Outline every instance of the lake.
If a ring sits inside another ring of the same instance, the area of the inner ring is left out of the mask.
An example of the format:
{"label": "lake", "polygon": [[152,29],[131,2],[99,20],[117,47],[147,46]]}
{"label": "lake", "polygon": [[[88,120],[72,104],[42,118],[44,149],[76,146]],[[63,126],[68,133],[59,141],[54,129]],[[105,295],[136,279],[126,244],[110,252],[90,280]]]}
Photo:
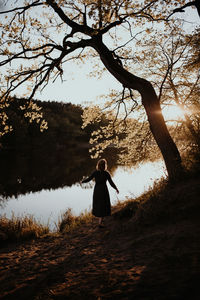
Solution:
{"label": "lake", "polygon": [[[16,156],[5,157],[1,162],[3,172],[0,179],[0,214],[5,215],[9,218],[13,215],[18,216],[31,215],[44,224],[48,224],[51,230],[55,230],[59,217],[70,207],[74,214],[78,215],[86,210],[91,210],[92,196],[94,182],[79,184],[83,177],[88,176],[95,168],[95,162],[89,158],[87,150],[81,150],[75,149],[69,152],[69,148],[68,151],[61,154],[60,152],[54,152],[46,157],[39,152],[29,153],[28,156],[20,153]],[[166,170],[163,161],[151,162],[147,162],[136,167],[127,168],[122,166],[117,166],[114,158],[109,160],[109,167],[112,177],[120,192],[118,195],[108,183],[112,206],[119,200],[122,201],[131,198],[136,198],[153,186],[154,182],[162,177],[166,177]]]}

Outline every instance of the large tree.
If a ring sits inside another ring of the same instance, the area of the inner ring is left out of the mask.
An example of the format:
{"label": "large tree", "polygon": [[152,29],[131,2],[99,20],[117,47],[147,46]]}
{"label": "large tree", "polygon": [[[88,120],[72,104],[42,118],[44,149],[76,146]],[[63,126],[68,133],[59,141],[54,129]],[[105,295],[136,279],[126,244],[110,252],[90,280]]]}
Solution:
{"label": "large tree", "polygon": [[[132,61],[131,66],[129,65],[129,70],[135,71],[141,77],[143,73],[152,82],[160,101],[167,125],[172,137],[176,139],[176,143],[181,151],[185,149],[189,143],[193,143],[194,147],[199,146],[199,129],[198,125],[199,111],[199,84],[200,76],[198,68],[196,48],[198,33],[187,34],[184,30],[180,33],[175,23],[169,35],[161,40],[159,35],[152,31],[145,35],[142,40],[138,40],[137,47],[134,51],[134,56],[132,59],[129,51],[123,55],[123,61]],[[90,141],[93,146],[91,150],[95,158],[101,154],[105,147],[114,144],[120,148],[119,161],[126,164],[134,162],[139,162],[143,159],[153,159],[160,157],[147,125],[144,109],[136,101],[134,106],[129,104],[128,98],[131,98],[127,90],[121,93],[112,91],[108,96],[113,101],[108,101],[98,109],[97,106],[85,108],[83,118],[84,122],[82,126],[86,126],[92,122],[97,122],[101,119],[102,111],[107,114],[109,121],[109,125],[100,127],[93,133]],[[149,58],[144,65],[144,60],[147,55]],[[120,118],[116,119],[116,114],[120,115]],[[135,102],[138,96],[134,94]],[[135,118],[133,119],[128,117],[131,115]],[[183,143],[183,135],[186,139]],[[137,123],[134,119],[138,119]]]}
{"label": "large tree", "polygon": [[[169,133],[162,115],[159,99],[152,84],[146,79],[128,70],[127,66],[123,66],[123,57],[119,53],[127,43],[134,40],[138,33],[137,28],[139,26],[147,30],[150,22],[154,24],[164,22],[169,24],[176,9],[185,5],[186,1],[181,0],[167,1],[156,0],[152,1],[148,0],[139,1],[105,0],[94,1],[90,0],[78,0],[74,1],[68,0],[30,0],[22,1],[15,2],[16,6],[0,12],[5,16],[0,26],[2,31],[1,40],[1,60],[0,65],[2,69],[1,80],[4,84],[1,94],[1,108],[8,103],[10,95],[23,84],[30,81],[29,106],[37,90],[44,88],[52,77],[62,76],[64,68],[62,64],[73,59],[83,59],[88,56],[87,49],[96,50],[91,55],[98,55],[105,68],[129,91],[135,90],[141,95],[141,99],[147,115],[151,131],[164,159],[169,176],[172,180],[182,172],[181,160],[179,152]],[[122,40],[121,45],[119,36],[126,31],[125,37],[127,41]],[[6,116],[2,111],[0,117],[6,125]],[[30,115],[32,119],[36,116]]]}
{"label": "large tree", "polygon": [[[173,107],[174,104],[179,107],[181,113],[182,110],[182,122],[178,122],[185,125],[189,131],[193,139],[200,149],[199,132],[193,121],[194,117],[199,114],[199,84],[200,80],[199,65],[199,46],[197,52],[197,47],[199,36],[199,31],[188,35],[184,30],[181,34],[178,30],[176,26],[171,32],[167,39],[163,39],[159,44],[157,35],[154,35],[143,41],[143,45],[145,52],[151,58],[143,68],[143,73],[144,71],[155,85],[160,100],[163,107],[169,106]],[[140,66],[143,64],[140,53],[137,53],[137,59]],[[151,42],[149,43],[150,38],[151,38]]]}

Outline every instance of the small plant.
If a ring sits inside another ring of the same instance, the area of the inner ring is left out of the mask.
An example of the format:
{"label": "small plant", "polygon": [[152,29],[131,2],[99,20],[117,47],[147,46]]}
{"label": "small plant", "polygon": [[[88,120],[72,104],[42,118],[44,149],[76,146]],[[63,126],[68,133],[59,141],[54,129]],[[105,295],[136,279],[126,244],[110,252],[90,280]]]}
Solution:
{"label": "small plant", "polygon": [[86,211],[78,216],[74,216],[71,208],[68,208],[66,212],[61,215],[61,219],[58,222],[58,226],[57,224],[58,230],[58,231],[62,233],[65,232],[69,232],[81,225],[84,224],[88,223],[92,219],[92,215],[90,212]]}

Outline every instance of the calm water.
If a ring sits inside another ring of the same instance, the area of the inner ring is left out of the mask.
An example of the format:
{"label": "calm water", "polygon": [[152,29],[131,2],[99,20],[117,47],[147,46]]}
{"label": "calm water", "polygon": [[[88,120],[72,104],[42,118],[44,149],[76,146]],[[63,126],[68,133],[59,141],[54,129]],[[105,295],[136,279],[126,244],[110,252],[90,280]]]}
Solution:
{"label": "calm water", "polygon": [[[63,156],[59,153],[51,155],[47,157],[38,158],[38,153],[32,153],[31,157],[22,156],[18,155],[14,160],[10,159],[9,161],[3,160],[2,166],[5,167],[4,172],[4,176],[1,176],[0,194],[0,214],[9,217],[14,213],[15,216],[28,215],[33,215],[36,219],[45,224],[49,224],[50,228],[53,230],[61,215],[67,208],[71,208],[74,214],[78,215],[86,210],[90,210],[92,202],[92,194],[94,182],[86,184],[80,184],[81,179],[91,173],[95,166],[95,162],[89,159],[88,155],[82,151],[80,157],[80,151],[73,150],[73,156],[68,154]],[[164,164],[160,161],[153,163],[145,163],[136,168],[125,168],[121,166],[116,166],[114,161],[110,160],[110,170],[114,181],[118,187],[120,192],[118,195],[108,182],[112,206],[119,200],[123,201],[129,198],[134,198],[140,195],[151,187],[156,180],[166,175]]]}

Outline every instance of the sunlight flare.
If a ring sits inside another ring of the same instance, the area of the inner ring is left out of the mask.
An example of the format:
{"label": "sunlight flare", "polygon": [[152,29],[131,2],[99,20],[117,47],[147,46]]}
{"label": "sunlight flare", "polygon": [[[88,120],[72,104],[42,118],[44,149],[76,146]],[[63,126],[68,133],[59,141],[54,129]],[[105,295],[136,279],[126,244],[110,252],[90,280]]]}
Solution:
{"label": "sunlight flare", "polygon": [[178,106],[176,105],[170,105],[170,106],[163,108],[162,111],[165,121],[177,121],[182,120],[184,119],[184,115],[186,111],[185,111]]}

